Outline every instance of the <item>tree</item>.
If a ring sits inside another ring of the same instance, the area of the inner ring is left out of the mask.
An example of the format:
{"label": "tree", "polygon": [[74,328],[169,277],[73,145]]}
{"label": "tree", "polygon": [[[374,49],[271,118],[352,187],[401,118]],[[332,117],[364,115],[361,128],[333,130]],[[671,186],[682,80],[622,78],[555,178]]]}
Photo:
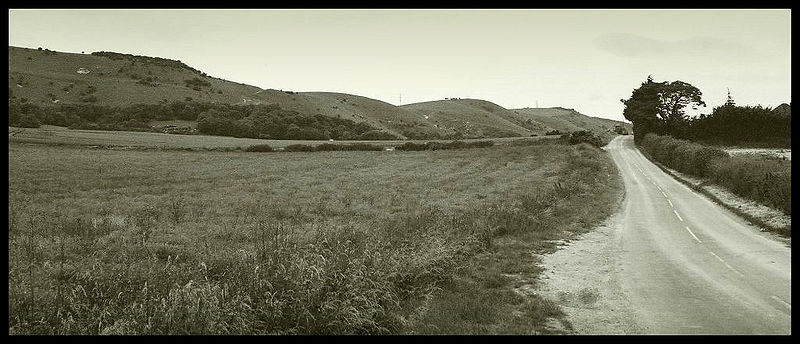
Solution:
{"label": "tree", "polygon": [[648,132],[654,132],[660,134],[668,133],[678,136],[684,136],[687,128],[687,117],[684,110],[687,106],[707,105],[702,101],[702,94],[700,90],[688,83],[680,81],[668,82],[654,82],[652,76],[648,76],[647,80],[638,88],[633,91],[629,99],[620,101],[626,106],[622,114],[633,123],[634,136],[637,142]]}
{"label": "tree", "polygon": [[638,142],[649,132],[661,132],[657,118],[659,109],[658,106],[660,99],[658,90],[662,87],[664,83],[657,83],[653,81],[652,76],[648,76],[645,82],[638,88],[633,90],[631,97],[626,100],[622,99],[621,101],[625,106],[623,113],[624,117],[633,123],[633,127],[634,139]]}

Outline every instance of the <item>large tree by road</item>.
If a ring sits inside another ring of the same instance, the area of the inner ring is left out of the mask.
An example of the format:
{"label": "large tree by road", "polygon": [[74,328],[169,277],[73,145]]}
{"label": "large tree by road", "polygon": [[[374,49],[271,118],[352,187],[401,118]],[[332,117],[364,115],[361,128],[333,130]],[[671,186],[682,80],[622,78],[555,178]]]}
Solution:
{"label": "large tree by road", "polygon": [[680,135],[687,127],[687,117],[685,113],[685,108],[690,105],[694,107],[707,105],[702,101],[702,94],[700,90],[688,83],[680,81],[668,82],[654,82],[652,76],[648,76],[647,80],[638,88],[634,89],[630,98],[620,100],[625,106],[623,113],[624,117],[633,123],[634,139],[638,142],[647,132],[654,132],[660,134],[670,133]]}

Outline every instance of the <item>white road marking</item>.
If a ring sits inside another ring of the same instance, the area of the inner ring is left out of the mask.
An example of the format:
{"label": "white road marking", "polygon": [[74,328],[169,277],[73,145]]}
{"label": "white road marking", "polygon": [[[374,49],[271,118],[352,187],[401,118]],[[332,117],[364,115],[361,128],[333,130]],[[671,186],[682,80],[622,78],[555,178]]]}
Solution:
{"label": "white road marking", "polygon": [[676,210],[673,210],[673,211],[680,221],[684,221],[681,216],[680,216]]}
{"label": "white road marking", "polygon": [[774,295],[772,295],[771,298],[776,301],[780,303],[790,310],[791,312],[791,304],[788,303],[784,301],[778,297]]}
{"label": "white road marking", "polygon": [[709,252],[726,266],[726,267],[740,275],[742,277],[744,277],[744,274],[743,274],[731,266],[720,257],[713,252]]}
{"label": "white road marking", "polygon": [[693,237],[698,243],[702,243],[702,242],[691,230],[688,226],[685,226],[685,228]]}
{"label": "white road marking", "polygon": [[667,198],[668,203],[669,201],[670,206],[673,206],[672,202],[666,197],[668,197],[663,191],[661,192],[664,197]]}

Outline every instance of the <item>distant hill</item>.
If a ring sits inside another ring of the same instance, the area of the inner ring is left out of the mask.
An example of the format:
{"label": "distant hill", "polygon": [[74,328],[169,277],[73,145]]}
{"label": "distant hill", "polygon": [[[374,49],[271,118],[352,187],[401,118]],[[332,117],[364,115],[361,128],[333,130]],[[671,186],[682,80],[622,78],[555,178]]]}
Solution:
{"label": "distant hill", "polygon": [[558,130],[562,132],[567,132],[579,130],[588,130],[598,132],[604,132],[618,125],[628,128],[628,132],[632,132],[632,124],[620,121],[602,118],[587,116],[580,113],[572,109],[568,109],[560,107],[554,107],[552,108],[525,108],[512,110],[517,114],[542,124],[553,130]]}
{"label": "distant hill", "polygon": [[529,136],[534,133],[542,135],[543,129],[537,124],[531,124],[531,128],[523,127],[522,121],[511,111],[488,101],[473,99],[450,99],[410,104],[401,106],[401,108],[411,111],[440,129],[445,130],[451,130],[462,133],[464,137],[520,136]]}
{"label": "distant hill", "polygon": [[444,135],[447,131],[440,130],[420,117],[409,111],[385,102],[365,97],[350,94],[327,92],[296,92],[268,89],[256,93],[248,97],[248,101],[255,103],[277,104],[284,109],[310,114],[318,114],[350,120],[357,122],[364,122],[372,126],[402,137],[415,138],[427,138],[433,135]]}
{"label": "distant hill", "polygon": [[177,60],[108,52],[80,54],[14,47],[9,47],[9,98],[40,106],[57,106],[61,104],[90,104],[115,107],[136,104],[164,104],[174,102],[187,102],[231,104],[276,104],[282,108],[308,115],[318,114],[365,123],[403,138],[413,139],[506,137],[540,135],[554,129],[564,132],[579,130],[605,131],[622,122],[589,117],[564,108],[510,110],[490,102],[477,99],[451,99],[396,106],[385,102],[356,95],[328,92],[296,92],[262,88],[212,77]]}

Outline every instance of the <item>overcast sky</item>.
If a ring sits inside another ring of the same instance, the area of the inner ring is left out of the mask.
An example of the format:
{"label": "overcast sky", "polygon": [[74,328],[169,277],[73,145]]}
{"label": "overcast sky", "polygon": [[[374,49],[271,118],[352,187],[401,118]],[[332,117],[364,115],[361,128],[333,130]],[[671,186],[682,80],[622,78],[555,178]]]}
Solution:
{"label": "overcast sky", "polygon": [[507,108],[564,106],[592,116],[622,119],[620,99],[627,98],[651,73],[656,81],[685,81],[699,88],[710,109],[725,102],[728,87],[738,105],[776,106],[791,101],[791,23],[789,10],[270,10],[9,10],[9,45],[69,52],[109,51],[177,59],[212,76],[261,87],[297,91],[328,91],[355,94],[396,104],[405,104],[453,97],[485,99]]}

